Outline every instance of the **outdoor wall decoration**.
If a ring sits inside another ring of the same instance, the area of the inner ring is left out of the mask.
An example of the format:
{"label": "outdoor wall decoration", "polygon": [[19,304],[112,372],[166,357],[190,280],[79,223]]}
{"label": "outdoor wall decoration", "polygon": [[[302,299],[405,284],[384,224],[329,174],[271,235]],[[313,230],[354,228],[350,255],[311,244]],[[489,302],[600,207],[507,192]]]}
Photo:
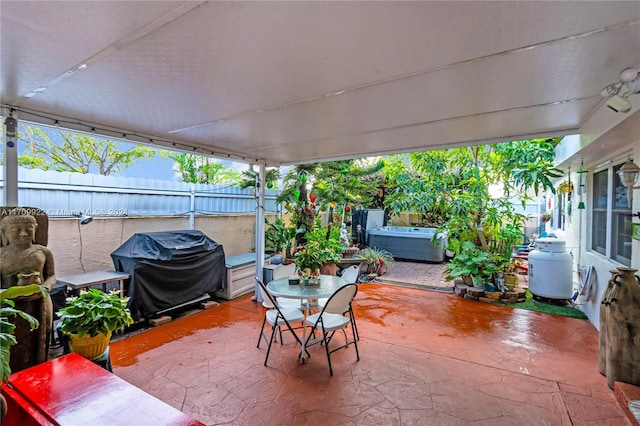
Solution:
{"label": "outdoor wall decoration", "polygon": [[640,240],[640,223],[634,223],[633,225],[632,223],[631,234],[631,235],[633,239]]}

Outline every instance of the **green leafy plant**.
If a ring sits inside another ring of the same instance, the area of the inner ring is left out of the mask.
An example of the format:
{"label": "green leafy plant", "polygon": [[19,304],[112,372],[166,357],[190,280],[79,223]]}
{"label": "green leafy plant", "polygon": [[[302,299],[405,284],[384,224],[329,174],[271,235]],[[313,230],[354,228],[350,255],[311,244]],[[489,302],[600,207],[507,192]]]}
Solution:
{"label": "green leafy plant", "polygon": [[179,174],[179,181],[183,182],[199,184],[230,185],[238,185],[241,179],[241,175],[239,171],[231,167],[224,165],[220,160],[216,160],[209,157],[187,153],[170,153],[166,156],[175,161],[176,165],[174,171]]}
{"label": "green leafy plant", "polygon": [[306,246],[297,251],[294,255],[294,260],[299,273],[305,275],[318,275],[320,267],[326,263],[322,254],[319,250],[317,244],[307,244]]}
{"label": "green leafy plant", "polygon": [[12,299],[22,296],[29,296],[39,292],[44,295],[46,291],[42,286],[35,284],[24,286],[16,286],[0,290],[0,365],[2,373],[0,377],[2,381],[6,381],[11,373],[10,364],[10,348],[17,343],[14,333],[16,326],[9,321],[9,317],[16,316],[20,317],[29,323],[31,330],[36,329],[39,325],[38,320],[32,316],[22,311],[15,308],[15,304]]}
{"label": "green leafy plant", "polygon": [[490,280],[496,268],[493,257],[490,253],[480,250],[470,241],[462,243],[461,252],[454,256],[450,263],[444,270],[448,275],[445,279],[449,281],[457,277],[461,277],[470,276],[474,278],[478,278],[486,282]]}
{"label": "green leafy plant", "polygon": [[458,238],[452,237],[447,239],[447,243],[446,250],[454,253],[458,253],[460,250],[461,246],[461,242]]}
{"label": "green leafy plant", "polygon": [[306,244],[300,247],[294,255],[294,260],[299,270],[304,270],[317,271],[322,266],[330,262],[338,263],[341,258],[342,245],[340,240],[339,229],[333,226],[328,227],[318,227],[306,233]]}
{"label": "green leafy plant", "polygon": [[270,248],[279,253],[285,252],[287,258],[292,258],[291,250],[293,246],[293,239],[295,238],[296,230],[294,226],[287,226],[282,218],[277,218],[274,223],[265,218],[265,222],[268,226],[265,232],[265,244],[267,248]]}
{"label": "green leafy plant", "polygon": [[121,298],[118,290],[113,290],[108,293],[93,288],[81,292],[79,296],[67,298],[67,305],[57,312],[61,322],[61,331],[66,334],[73,334],[81,338],[86,335],[93,337],[99,334],[106,334],[126,326],[133,324],[133,319],[127,305],[128,298]]}
{"label": "green leafy plant", "polygon": [[372,247],[368,247],[359,251],[359,258],[363,259],[369,271],[381,274],[386,271],[390,271],[394,259],[391,253],[385,250]]}
{"label": "green leafy plant", "polygon": [[319,251],[323,264],[331,262],[337,263],[341,260],[342,244],[340,237],[340,230],[334,226],[327,227],[318,227],[314,229],[306,234],[307,241],[307,245],[311,244]]}
{"label": "green leafy plant", "polygon": [[[391,156],[384,170],[387,187],[385,205],[396,215],[405,212],[419,212],[435,219],[430,221],[441,231],[446,231],[449,238],[456,238],[462,241],[472,241],[485,251],[490,252],[491,238],[502,238],[503,234],[495,232],[510,224],[521,229],[526,218],[517,212],[511,197],[518,197],[524,206],[530,198],[529,193],[545,190],[555,191],[551,182],[563,173],[553,165],[558,138],[518,141],[491,145],[456,148]],[[501,196],[493,196],[494,190],[500,190]]]}

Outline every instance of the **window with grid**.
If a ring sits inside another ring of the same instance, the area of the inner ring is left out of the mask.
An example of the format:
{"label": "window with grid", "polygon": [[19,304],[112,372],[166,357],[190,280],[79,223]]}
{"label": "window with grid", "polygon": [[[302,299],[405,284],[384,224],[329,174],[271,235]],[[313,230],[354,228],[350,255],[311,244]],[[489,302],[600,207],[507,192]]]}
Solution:
{"label": "window with grid", "polygon": [[[593,177],[592,196],[591,249],[620,263],[629,266],[631,262],[631,210],[627,205],[627,188],[622,185],[617,172],[622,165],[620,164],[594,173]],[[609,211],[611,215],[608,221]]]}

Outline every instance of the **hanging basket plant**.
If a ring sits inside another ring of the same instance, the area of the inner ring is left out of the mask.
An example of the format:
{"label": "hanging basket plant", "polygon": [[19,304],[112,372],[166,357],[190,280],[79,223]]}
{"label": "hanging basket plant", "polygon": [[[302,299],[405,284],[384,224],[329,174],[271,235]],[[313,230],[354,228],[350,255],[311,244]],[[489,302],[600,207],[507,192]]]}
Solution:
{"label": "hanging basket plant", "polygon": [[566,180],[559,184],[558,188],[558,192],[562,194],[571,194],[573,191],[573,185],[571,181]]}

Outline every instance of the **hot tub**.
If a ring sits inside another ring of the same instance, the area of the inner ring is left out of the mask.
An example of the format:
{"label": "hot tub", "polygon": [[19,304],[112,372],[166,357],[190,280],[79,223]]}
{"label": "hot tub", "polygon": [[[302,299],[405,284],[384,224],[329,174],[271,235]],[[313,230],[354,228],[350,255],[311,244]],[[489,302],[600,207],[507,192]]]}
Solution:
{"label": "hot tub", "polygon": [[401,226],[385,226],[368,231],[368,246],[388,251],[397,259],[412,260],[430,262],[440,262],[444,261],[444,251],[446,244],[446,235],[439,233],[435,242],[433,239],[436,234],[436,228],[405,227]]}

